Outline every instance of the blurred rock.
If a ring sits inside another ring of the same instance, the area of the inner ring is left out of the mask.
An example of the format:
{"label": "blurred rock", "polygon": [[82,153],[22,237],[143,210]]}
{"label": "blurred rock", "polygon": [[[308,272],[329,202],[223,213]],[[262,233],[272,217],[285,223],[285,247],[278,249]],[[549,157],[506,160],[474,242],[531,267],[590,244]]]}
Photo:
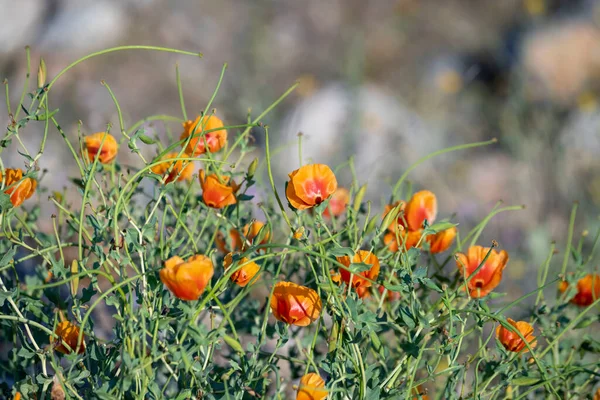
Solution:
{"label": "blurred rock", "polygon": [[8,53],[22,48],[27,45],[32,43],[38,32],[38,25],[42,20],[44,16],[46,8],[43,1],[35,0],[21,0],[17,1],[9,0],[0,0],[0,53]]}
{"label": "blurred rock", "polygon": [[46,51],[68,51],[72,53],[83,53],[104,48],[115,44],[122,38],[128,24],[128,16],[120,2],[112,1],[67,0],[62,2],[55,15],[48,23],[47,29],[40,37],[38,46]]}
{"label": "blurred rock", "polygon": [[570,20],[554,24],[534,32],[523,43],[523,65],[529,81],[530,96],[534,100],[542,100],[547,99],[565,104],[571,104],[579,93],[587,87],[592,81],[596,81],[600,75],[600,30],[592,23],[586,20]]}

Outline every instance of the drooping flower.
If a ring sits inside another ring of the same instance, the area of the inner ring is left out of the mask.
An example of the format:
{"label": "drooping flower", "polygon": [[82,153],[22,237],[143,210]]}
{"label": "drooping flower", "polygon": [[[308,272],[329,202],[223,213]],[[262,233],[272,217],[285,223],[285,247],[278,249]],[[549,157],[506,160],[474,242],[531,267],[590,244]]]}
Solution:
{"label": "drooping flower", "polygon": [[270,304],[271,309],[275,318],[288,324],[299,326],[307,326],[318,319],[320,315],[322,306],[322,302],[316,291],[310,288],[296,284],[292,282],[278,282],[274,288]]}
{"label": "drooping flower", "polygon": [[160,278],[163,283],[174,295],[180,299],[190,301],[198,299],[212,278],[214,271],[213,263],[210,258],[203,255],[195,255],[189,258],[187,262],[177,256],[173,256],[164,263],[164,268],[160,270]]}
{"label": "drooping flower", "polygon": [[[496,328],[496,336],[505,349],[512,352],[528,351],[526,344],[518,334],[508,329],[501,325]],[[519,331],[531,348],[535,347],[536,343],[536,339],[533,334],[534,328],[528,323],[524,321],[516,322],[508,317],[507,322],[518,331]]]}
{"label": "drooping flower", "polygon": [[[509,259],[508,254],[505,250],[498,252],[492,249],[490,254],[482,268],[470,280],[467,285],[471,297],[476,298],[484,297],[497,287],[501,280],[503,271]],[[481,264],[490,250],[490,248],[485,248],[481,246],[473,246],[468,249],[467,254],[458,253],[456,262],[459,272],[466,280]]]}
{"label": "drooping flower", "polygon": [[[237,229],[230,229],[229,234],[232,246],[232,250],[228,250],[226,240],[223,234],[219,233],[215,240],[216,245],[219,250],[224,253],[228,253],[231,251],[241,251],[246,249],[244,240]],[[252,245],[254,244],[254,240],[259,234],[265,225],[265,223],[257,220],[252,222],[251,224],[246,224],[243,229],[245,240]],[[270,238],[270,232],[266,227],[260,244],[265,244],[269,242]]]}
{"label": "drooping flower", "polygon": [[[389,232],[384,236],[384,242],[391,251],[406,250],[416,246],[419,242],[423,232],[423,224],[426,219],[429,225],[433,224],[437,215],[437,200],[435,194],[427,190],[423,190],[414,194],[408,202],[400,201],[386,206],[384,212],[384,219],[389,212],[398,207],[399,211],[397,217],[390,224],[387,228]],[[430,253],[436,253],[442,252],[449,248],[456,235],[456,228],[454,227],[423,238],[430,243]],[[399,239],[399,244],[398,241],[396,235]]]}
{"label": "drooping flower", "polygon": [[304,210],[320,204],[331,196],[337,190],[337,181],[333,172],[327,165],[321,164],[311,164],[303,166],[289,174],[289,179],[286,190],[286,196],[291,206],[298,210]]}
{"label": "drooping flower", "polygon": [[[78,348],[78,340],[80,332],[80,328],[68,321],[62,321],[57,324],[54,332],[59,338],[51,336],[50,340],[56,350],[64,354],[68,354],[72,351],[77,351],[78,355],[84,353],[85,349],[84,337],[82,337],[82,342]],[[71,349],[70,351],[62,342],[63,340]]]}
{"label": "drooping flower", "polygon": [[[577,281],[576,289],[577,287],[577,292],[574,297],[570,299],[570,302],[579,306],[589,306],[600,297],[600,274],[589,274]],[[561,281],[558,289],[563,293],[568,289],[569,285],[567,281]]]}
{"label": "drooping flower", "polygon": [[321,400],[326,398],[328,394],[328,391],[325,387],[325,383],[319,374],[315,373],[308,373],[301,378],[299,384],[297,393],[296,400]]}
{"label": "drooping flower", "polygon": [[[184,140],[193,135],[195,136],[189,142],[185,150],[187,154],[192,154],[196,156],[206,153],[205,140],[208,147],[208,151],[212,153],[216,152],[225,146],[227,139],[227,130],[223,128],[224,126],[223,122],[215,115],[199,116],[193,121],[190,120],[183,123],[184,130],[180,136],[180,140]],[[182,145],[186,145],[184,141]]]}
{"label": "drooping flower", "polygon": [[331,197],[327,208],[323,212],[323,216],[327,218],[331,217],[330,212],[333,216],[337,217],[341,215],[345,212],[347,205],[350,200],[350,195],[348,190],[340,187],[333,193]]}
{"label": "drooping flower", "polygon": [[189,158],[189,154],[183,153],[180,157],[178,152],[171,152],[161,158],[165,162],[152,166],[151,171],[156,174],[163,176],[171,169],[166,178],[164,183],[168,183],[177,179],[177,181],[189,180],[193,174],[194,166],[192,162],[179,160],[175,161],[168,161],[177,158]]}
{"label": "drooping flower", "polygon": [[[235,283],[241,287],[245,287],[255,276],[259,272],[260,268],[258,264],[253,261],[251,261],[246,257],[242,257],[238,262],[239,268],[231,275],[230,280]],[[228,253],[224,259],[224,269],[227,270],[233,263],[233,253]]]}
{"label": "drooping flower", "polygon": [[452,244],[457,234],[457,227],[451,227],[451,228],[438,232],[438,233],[426,236],[425,240],[429,243],[430,248],[430,252],[433,254],[440,253],[446,251]]}
{"label": "drooping flower", "polygon": [[[339,268],[341,280],[350,285],[350,279],[352,275],[352,286],[358,291],[359,288],[367,288],[371,286],[371,282],[368,280],[375,280],[379,274],[380,264],[376,255],[369,251],[359,250],[353,257],[351,261],[349,256],[345,256],[337,257],[337,261],[349,268],[351,263],[362,263],[371,265],[371,268],[358,274],[352,274],[346,269]],[[361,289],[359,294],[363,293],[363,295],[367,293],[367,291]]]}
{"label": "drooping flower", "polygon": [[114,160],[118,152],[118,144],[115,138],[111,135],[105,132],[99,132],[86,136],[84,139],[89,162],[93,162],[97,155],[99,163],[106,164]]}
{"label": "drooping flower", "polygon": [[3,177],[1,170],[0,173],[0,182],[3,182],[5,189],[4,193],[10,196],[10,200],[14,207],[17,207],[22,204],[25,200],[30,198],[34,193],[37,186],[37,180],[30,178],[23,179],[23,171],[20,169],[13,169],[7,168]]}
{"label": "drooping flower", "polygon": [[217,175],[213,174],[206,176],[204,170],[200,170],[199,177],[200,183],[203,191],[202,196],[205,204],[210,207],[215,208],[222,208],[231,205],[236,204],[237,200],[235,194],[239,188],[236,183],[227,176],[217,177]]}

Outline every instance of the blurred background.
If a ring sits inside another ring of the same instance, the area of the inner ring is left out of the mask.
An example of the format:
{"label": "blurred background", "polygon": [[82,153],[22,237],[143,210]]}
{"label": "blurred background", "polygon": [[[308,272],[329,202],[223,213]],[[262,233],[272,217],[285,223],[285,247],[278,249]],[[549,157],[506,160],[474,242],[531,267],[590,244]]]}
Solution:
{"label": "blurred background", "polygon": [[[482,245],[495,239],[512,255],[506,274],[521,285],[503,282],[499,290],[518,294],[536,287],[535,279],[521,279],[536,273],[553,239],[564,244],[572,202],[579,201],[576,237],[586,228],[592,237],[599,225],[600,183],[600,28],[600,1],[570,0],[316,0],[294,1],[270,0],[177,0],[0,0],[0,77],[8,80],[13,108],[18,102],[26,71],[24,46],[31,45],[33,72],[43,56],[51,78],[71,62],[94,51],[117,45],[144,44],[203,52],[204,58],[138,51],[113,53],[84,62],[59,80],[50,93],[50,109],[61,108],[57,118],[71,139],[76,141],[78,120],[86,134],[104,130],[109,122],[118,127],[116,108],[101,80],[107,81],[120,103],[127,127],[149,115],[164,114],[182,117],[175,80],[175,63],[179,64],[188,114],[198,115],[212,94],[224,63],[229,64],[214,106],[227,125],[245,123],[249,107],[257,116],[297,80],[300,86],[263,121],[270,125],[275,146],[282,146],[276,161],[280,181],[298,165],[297,134],[302,131],[304,159],[338,166],[353,154],[360,183],[368,182],[371,199],[378,205],[389,196],[396,180],[412,162],[433,151],[457,144],[498,138],[496,145],[452,153],[423,164],[409,176],[415,189],[429,189],[437,193],[441,217],[453,216],[463,229],[470,229],[488,213],[499,199],[507,205],[526,204],[526,210],[498,215],[482,235]],[[76,168],[59,135],[54,129],[39,167],[49,169],[43,184],[56,191],[67,185]],[[147,124],[149,132],[165,138],[167,128],[179,135],[180,124]],[[23,167],[15,146],[1,154],[5,166]],[[37,149],[42,133],[31,127],[21,135],[27,145]],[[349,170],[339,170],[340,185],[350,184]],[[0,115],[4,127],[10,122],[4,110]],[[256,143],[262,147],[265,139],[257,134]]]}

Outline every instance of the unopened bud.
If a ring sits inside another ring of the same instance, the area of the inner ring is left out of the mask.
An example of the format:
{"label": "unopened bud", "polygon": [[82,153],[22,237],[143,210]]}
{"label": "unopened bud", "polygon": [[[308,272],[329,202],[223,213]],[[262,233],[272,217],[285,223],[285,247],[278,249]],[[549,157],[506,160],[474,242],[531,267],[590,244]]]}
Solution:
{"label": "unopened bud", "polygon": [[45,84],[47,76],[47,71],[45,62],[42,57],[41,59],[40,57],[40,62],[38,67],[38,71],[37,80],[38,88],[43,88]]}
{"label": "unopened bud", "polygon": [[252,179],[255,174],[256,170],[258,166],[258,162],[259,162],[258,158],[254,158],[254,159],[249,166],[247,171],[247,175],[248,179]]}

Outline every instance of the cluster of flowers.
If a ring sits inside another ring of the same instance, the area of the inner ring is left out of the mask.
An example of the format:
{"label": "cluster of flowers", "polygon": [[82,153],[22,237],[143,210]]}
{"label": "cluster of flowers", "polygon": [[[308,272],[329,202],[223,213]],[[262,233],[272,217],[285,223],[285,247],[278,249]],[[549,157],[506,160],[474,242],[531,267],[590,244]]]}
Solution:
{"label": "cluster of flowers", "polygon": [[[437,198],[432,192],[426,190],[415,193],[408,201],[399,201],[386,207],[383,217],[388,223],[382,242],[392,253],[425,246],[430,253],[440,253],[449,249],[458,233],[455,226],[433,234],[425,234],[425,229],[435,221],[437,216]],[[350,199],[349,190],[339,187],[335,175],[327,165],[310,163],[290,173],[286,189],[286,199],[297,212],[310,209],[328,200],[328,206],[323,212],[324,218],[343,216]],[[191,158],[207,152],[215,153],[227,144],[227,132],[221,120],[213,115],[185,122],[182,138],[185,153],[169,153],[151,168],[152,172],[162,177],[164,183],[191,179],[194,169]],[[464,279],[463,289],[473,298],[485,297],[498,286],[509,258],[507,252],[473,245],[464,252],[455,255],[458,271]],[[159,273],[161,281],[178,298],[185,301],[198,300],[213,277],[214,266],[210,257],[198,253],[185,260],[175,255],[164,262],[164,267]],[[293,282],[281,281],[273,286],[270,307],[275,318],[289,325],[307,326],[319,319],[322,309],[322,300],[314,289]],[[260,265],[246,257],[236,258],[235,254],[246,249],[259,239],[261,244],[269,243],[271,233],[262,221],[255,221],[240,230],[229,230],[231,249],[223,236],[217,237],[216,246],[224,255],[224,271],[236,266],[229,280],[242,287],[257,281],[260,276]],[[380,261],[372,251],[360,250],[352,256],[337,256],[340,269],[332,272],[332,281],[352,287],[362,299],[369,296],[380,272]],[[218,209],[237,203],[236,194],[239,188],[230,177],[217,174],[207,174],[201,169],[199,175],[203,201],[209,207]],[[528,322],[508,320],[513,329],[508,329],[502,325],[497,328],[496,335],[501,344],[509,351],[516,352],[526,351],[536,345],[533,327]],[[111,134],[100,132],[84,138],[88,160],[105,164],[114,161],[118,151],[118,143]],[[1,180],[15,208],[34,194],[37,182],[31,178],[24,178],[21,170],[7,169]],[[67,321],[58,323],[52,343],[57,351],[67,353],[71,351],[85,352],[85,343],[78,343],[79,328]],[[591,274],[577,282],[577,294],[569,301],[582,306],[589,305],[600,296],[600,275]],[[324,399],[328,393],[323,379],[317,373],[309,373],[301,379],[297,399]],[[353,263],[367,264],[370,268],[359,273],[353,273],[350,268]],[[568,282],[561,282],[559,289],[564,292],[568,287]],[[294,233],[295,239],[302,239],[303,232],[299,230]],[[384,292],[384,286],[376,286],[380,293]]]}

